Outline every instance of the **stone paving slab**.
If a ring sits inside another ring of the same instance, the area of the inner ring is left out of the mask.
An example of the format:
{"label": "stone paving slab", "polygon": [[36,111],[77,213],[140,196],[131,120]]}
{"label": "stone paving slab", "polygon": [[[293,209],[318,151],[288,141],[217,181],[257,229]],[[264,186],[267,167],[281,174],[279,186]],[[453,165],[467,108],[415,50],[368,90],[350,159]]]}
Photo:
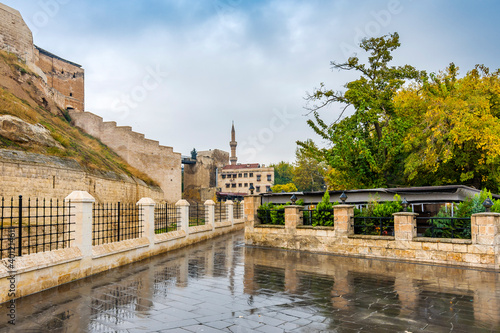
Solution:
{"label": "stone paving slab", "polygon": [[355,258],[248,247],[244,246],[242,233],[237,233],[149,259],[20,299],[16,301],[16,326],[7,324],[7,304],[0,305],[0,332],[134,332],[232,332],[236,333],[255,332],[269,333],[296,332],[500,332],[500,272]]}

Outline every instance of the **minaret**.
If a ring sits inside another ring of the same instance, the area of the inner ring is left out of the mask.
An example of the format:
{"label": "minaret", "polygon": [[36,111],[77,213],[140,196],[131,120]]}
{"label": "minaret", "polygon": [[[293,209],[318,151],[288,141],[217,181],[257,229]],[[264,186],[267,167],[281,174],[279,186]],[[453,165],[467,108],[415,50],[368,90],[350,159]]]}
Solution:
{"label": "minaret", "polygon": [[231,142],[230,140],[231,154],[230,161],[231,165],[236,165],[237,161],[236,153],[236,149],[237,143],[235,139],[235,134],[234,121],[233,121],[231,133]]}

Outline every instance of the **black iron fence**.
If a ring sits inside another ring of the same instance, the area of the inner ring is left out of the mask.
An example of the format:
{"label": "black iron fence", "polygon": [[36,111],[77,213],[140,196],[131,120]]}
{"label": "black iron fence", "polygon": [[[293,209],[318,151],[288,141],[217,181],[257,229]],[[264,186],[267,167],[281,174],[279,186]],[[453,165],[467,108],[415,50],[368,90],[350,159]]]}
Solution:
{"label": "black iron fence", "polygon": [[420,229],[423,228],[425,229],[424,233],[420,236],[435,238],[450,238],[471,239],[471,218],[437,217],[416,217]]}
{"label": "black iron fence", "polygon": [[243,218],[243,206],[240,201],[236,201],[234,204],[233,209],[233,215],[235,220],[237,220]]}
{"label": "black iron fence", "polygon": [[394,217],[354,217],[354,234],[371,235],[394,236]]}
{"label": "black iron fence", "polygon": [[303,225],[316,226],[334,226],[334,214],[333,208],[328,209],[303,209]]}
{"label": "black iron fence", "polygon": [[276,225],[285,225],[285,209],[283,208],[281,209],[258,209],[257,211],[257,215],[261,224]]}
{"label": "black iron fence", "polygon": [[227,208],[227,207],[224,202],[219,202],[215,204],[215,222],[219,222],[228,221]]}
{"label": "black iron fence", "polygon": [[166,204],[157,204],[155,207],[155,234],[165,233],[178,230],[179,220],[177,208],[174,204],[164,203]]}
{"label": "black iron fence", "polygon": [[93,227],[92,229],[93,245],[99,245],[131,239],[142,237],[143,226],[139,218],[139,207],[133,203],[125,204],[119,202],[117,203],[94,203],[93,208]]}
{"label": "black iron fence", "polygon": [[206,221],[205,211],[205,207],[203,204],[195,203],[196,204],[191,204],[189,207],[189,226],[195,226],[204,225]]}
{"label": "black iron fence", "polygon": [[71,243],[74,239],[73,231],[71,231],[71,217],[72,215],[70,202],[66,202],[58,200],[45,200],[33,199],[23,200],[22,195],[15,199],[5,200],[3,197],[0,202],[0,259],[60,249],[70,247]]}

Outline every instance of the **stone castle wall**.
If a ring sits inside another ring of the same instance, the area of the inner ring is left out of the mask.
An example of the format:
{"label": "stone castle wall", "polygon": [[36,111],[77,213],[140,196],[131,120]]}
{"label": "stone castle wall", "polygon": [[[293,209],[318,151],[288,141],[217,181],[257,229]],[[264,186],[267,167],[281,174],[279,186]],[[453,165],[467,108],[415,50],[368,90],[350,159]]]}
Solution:
{"label": "stone castle wall", "polygon": [[74,190],[86,191],[92,194],[98,202],[136,202],[143,197],[150,197],[158,201],[163,200],[163,192],[158,187],[151,187],[140,180],[111,172],[90,174],[83,169],[77,162],[72,160],[24,152],[0,149],[0,197],[7,199],[21,195],[27,198],[63,199]]}
{"label": "stone castle wall", "polygon": [[188,164],[184,166],[184,189],[191,189],[212,188],[217,186],[217,168],[221,168],[229,163],[229,153],[218,149],[207,151],[200,151],[197,155],[196,164]]}
{"label": "stone castle wall", "polygon": [[20,60],[26,63],[31,70],[42,77],[54,97],[54,100],[59,107],[63,109],[71,108],[80,111],[84,111],[84,70],[79,65],[63,59],[40,48],[34,46],[32,32],[24,21],[19,11],[0,3],[0,49],[17,55]]}
{"label": "stone castle wall", "polygon": [[80,111],[84,111],[84,71],[80,65],[62,59],[40,48],[36,48],[35,52],[36,64],[46,75],[46,81],[47,85],[63,95],[63,99],[57,104],[64,109],[72,109]]}
{"label": "stone castle wall", "polygon": [[87,133],[97,138],[113,150],[129,164],[139,170],[145,173],[159,184],[164,193],[164,200],[171,202],[177,202],[181,197],[181,185],[182,181],[181,170],[181,154],[174,152],[172,147],[161,146],[158,141],[146,139],[143,134],[137,133],[132,131],[131,127],[125,126],[117,126],[115,122],[104,122],[102,118],[89,112],[70,112],[71,117],[74,125],[80,128]]}

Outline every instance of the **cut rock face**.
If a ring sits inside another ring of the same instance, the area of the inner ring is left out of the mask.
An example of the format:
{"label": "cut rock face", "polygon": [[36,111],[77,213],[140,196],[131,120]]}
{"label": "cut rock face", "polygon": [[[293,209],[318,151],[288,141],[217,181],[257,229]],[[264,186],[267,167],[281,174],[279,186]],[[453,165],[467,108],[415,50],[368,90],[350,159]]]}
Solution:
{"label": "cut rock face", "polygon": [[33,125],[26,122],[19,118],[8,115],[2,115],[0,118],[0,136],[1,136],[15,142],[22,143],[32,143],[48,147],[55,147],[62,148],[62,146],[51,136],[50,131],[40,124]]}

